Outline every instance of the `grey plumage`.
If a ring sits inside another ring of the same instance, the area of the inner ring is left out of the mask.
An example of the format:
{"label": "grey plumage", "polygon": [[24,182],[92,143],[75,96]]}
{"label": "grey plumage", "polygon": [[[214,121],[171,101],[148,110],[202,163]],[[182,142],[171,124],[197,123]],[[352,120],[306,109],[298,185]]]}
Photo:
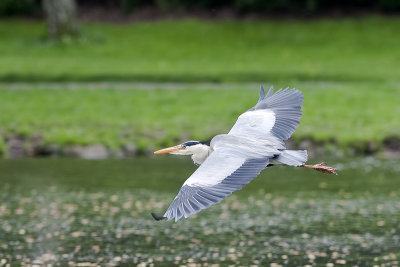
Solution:
{"label": "grey plumage", "polygon": [[267,95],[263,98],[261,98],[261,92],[265,92],[263,86],[261,86],[260,93],[260,98],[258,102],[251,110],[267,109],[271,109],[275,113],[276,119],[275,125],[273,127],[271,133],[280,139],[287,140],[293,133],[299,124],[302,115],[301,106],[304,99],[303,95],[300,90],[286,88],[285,90],[279,89],[277,92],[273,93],[273,87],[270,88]]}
{"label": "grey plumage", "polygon": [[307,159],[307,151],[287,150],[283,141],[288,139],[299,125],[302,114],[301,107],[304,98],[301,92],[295,89],[281,89],[274,93],[272,86],[266,95],[263,86],[261,86],[259,100],[255,106],[239,116],[238,120],[227,135],[218,135],[211,140],[210,149],[211,153],[200,166],[186,181],[163,216],[169,220],[173,219],[177,221],[183,217],[188,217],[220,201],[241,188],[259,175],[262,170],[266,168],[271,159],[290,166],[299,166],[305,163]]}
{"label": "grey plumage", "polygon": [[239,190],[257,176],[268,164],[269,160],[267,159],[252,159],[247,161],[235,171],[220,183],[216,185],[203,187],[199,186],[192,186],[184,185],[179,192],[164,215],[168,220],[173,219],[176,221],[183,217],[187,218],[191,215],[198,213],[200,210],[205,209],[218,202],[224,199],[235,191]]}
{"label": "grey plumage", "polygon": [[305,164],[307,160],[307,151],[305,150],[284,150],[273,160],[275,160],[280,163],[283,164],[296,167]]}

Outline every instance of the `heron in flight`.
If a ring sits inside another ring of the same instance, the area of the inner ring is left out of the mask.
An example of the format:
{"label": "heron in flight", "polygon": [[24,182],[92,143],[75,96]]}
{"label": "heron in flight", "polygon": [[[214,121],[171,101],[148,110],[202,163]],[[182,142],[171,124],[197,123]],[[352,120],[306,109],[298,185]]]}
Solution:
{"label": "heron in flight", "polygon": [[183,217],[188,217],[224,199],[235,191],[239,190],[260,174],[263,169],[279,164],[288,166],[308,168],[327,173],[336,174],[336,169],[322,163],[314,165],[306,165],[307,157],[307,150],[287,150],[284,142],[292,135],[299,123],[302,115],[301,106],[304,98],[301,91],[294,89],[280,89],[274,93],[272,86],[266,95],[263,86],[261,86],[259,99],[256,105],[239,116],[235,124],[228,133],[215,136],[210,142],[190,141],[154,152],[154,154],[166,153],[180,155],[190,155],[195,164],[199,166],[195,172],[187,179],[163,216],[159,216],[154,213],[151,214],[156,221],[164,219],[177,221]]}

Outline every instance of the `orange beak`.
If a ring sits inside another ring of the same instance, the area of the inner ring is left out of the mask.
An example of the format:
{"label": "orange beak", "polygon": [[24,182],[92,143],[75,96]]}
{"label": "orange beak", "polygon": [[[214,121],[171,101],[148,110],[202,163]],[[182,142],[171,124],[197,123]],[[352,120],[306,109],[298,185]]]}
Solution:
{"label": "orange beak", "polygon": [[158,154],[169,153],[182,149],[181,148],[180,146],[173,146],[175,147],[171,147],[159,150],[154,152],[154,154]]}

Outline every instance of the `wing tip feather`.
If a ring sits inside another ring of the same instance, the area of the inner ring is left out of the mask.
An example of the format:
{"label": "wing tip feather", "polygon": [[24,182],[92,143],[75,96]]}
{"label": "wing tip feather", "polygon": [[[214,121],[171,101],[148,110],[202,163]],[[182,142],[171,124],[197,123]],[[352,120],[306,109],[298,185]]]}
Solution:
{"label": "wing tip feather", "polygon": [[265,90],[262,84],[260,86],[260,93],[258,102],[261,102],[265,97]]}
{"label": "wing tip feather", "polygon": [[161,216],[158,215],[152,212],[151,214],[154,219],[154,220],[158,221],[162,220],[167,219],[167,217]]}

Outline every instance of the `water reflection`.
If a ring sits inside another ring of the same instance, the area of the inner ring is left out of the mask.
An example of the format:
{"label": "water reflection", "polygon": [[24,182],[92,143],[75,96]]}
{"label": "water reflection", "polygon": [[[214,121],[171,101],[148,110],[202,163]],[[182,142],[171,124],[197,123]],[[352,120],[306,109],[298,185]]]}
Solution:
{"label": "water reflection", "polygon": [[0,247],[0,264],[22,265],[67,264],[74,266],[116,266],[121,265],[160,266],[183,265],[188,266],[231,265],[316,265],[331,266],[342,265],[363,266],[377,264],[397,265],[400,243],[400,203],[398,199],[400,192],[399,170],[394,161],[364,159],[337,161],[335,166],[343,166],[340,175],[335,177],[301,169],[285,168],[271,168],[243,189],[217,205],[179,223],[153,221],[149,213],[153,211],[164,211],[185,179],[194,169],[190,161],[166,158],[159,160],[144,159],[126,160],[86,161],[68,159],[0,161],[0,188],[0,233],[2,240]]}

